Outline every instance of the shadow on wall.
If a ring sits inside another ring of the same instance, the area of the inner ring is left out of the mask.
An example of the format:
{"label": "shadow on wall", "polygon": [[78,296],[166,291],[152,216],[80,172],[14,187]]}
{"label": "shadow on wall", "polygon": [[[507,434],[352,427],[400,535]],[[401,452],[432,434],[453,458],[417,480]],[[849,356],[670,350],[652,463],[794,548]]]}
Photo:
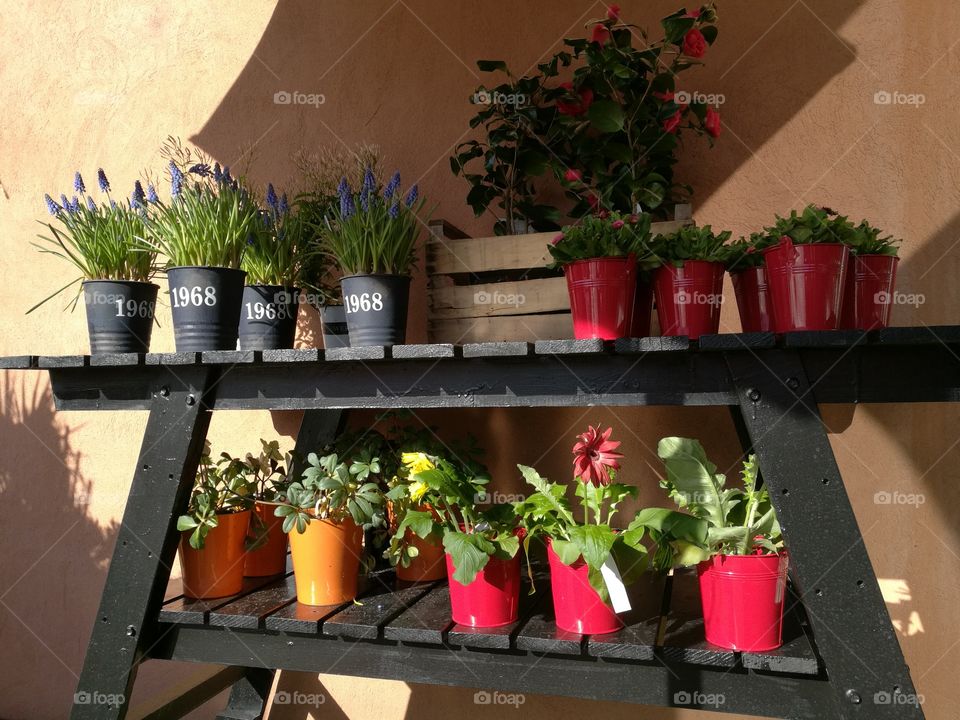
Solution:
{"label": "shadow on wall", "polygon": [[[43,669],[42,673],[5,672],[0,680],[0,716],[11,717],[28,709],[30,718],[59,718],[70,704],[89,635],[88,621],[95,616],[117,526],[102,527],[87,515],[93,485],[79,473],[80,453],[72,447],[69,432],[55,422],[49,386],[41,375],[21,375],[11,382],[12,373],[0,374],[0,433],[5,449],[0,456],[0,544],[8,550],[0,567],[0,647],[16,650],[18,667]],[[32,618],[29,626],[20,618]]]}

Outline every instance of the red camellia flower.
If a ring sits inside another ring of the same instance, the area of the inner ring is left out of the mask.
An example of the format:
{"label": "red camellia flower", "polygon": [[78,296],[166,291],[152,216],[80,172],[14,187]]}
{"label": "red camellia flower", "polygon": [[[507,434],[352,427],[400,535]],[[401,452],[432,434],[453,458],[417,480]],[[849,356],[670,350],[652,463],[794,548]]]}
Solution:
{"label": "red camellia flower", "polygon": [[664,130],[668,133],[676,133],[682,120],[682,114],[679,109],[675,114],[669,117],[664,123]]}
{"label": "red camellia flower", "polygon": [[613,229],[620,230],[624,225],[625,224],[623,220],[616,220],[611,224]]}
{"label": "red camellia flower", "polygon": [[564,179],[568,182],[579,182],[583,180],[581,171],[574,169],[568,169],[564,175]]}
{"label": "red camellia flower", "polygon": [[713,108],[707,108],[704,122],[704,126],[708,134],[715,138],[719,137],[721,133],[721,121],[719,112]]}
{"label": "red camellia flower", "polygon": [[602,433],[596,428],[589,426],[588,431],[578,436],[578,441],[573,447],[574,461],[574,476],[595,485],[609,485],[611,479],[609,473],[609,469],[620,470],[620,465],[619,461],[623,456],[615,451],[622,443],[609,439],[613,428],[608,428]]}
{"label": "red camellia flower", "polygon": [[620,19],[620,6],[616,4],[613,4],[608,7],[607,13],[607,17],[609,20],[616,21]]}
{"label": "red camellia flower", "polygon": [[[556,105],[559,113],[564,115],[577,116],[584,114],[593,102],[593,92],[589,87],[584,87],[579,90],[579,101],[573,101],[557,100]],[[573,82],[564,82],[558,86],[572,93],[574,92]]]}
{"label": "red camellia flower", "polygon": [[682,49],[684,55],[694,58],[700,58],[704,56],[707,48],[707,43],[701,31],[697,28],[693,28],[688,31],[684,37]]}
{"label": "red camellia flower", "polygon": [[654,92],[652,93],[654,97],[664,102],[669,102],[674,100],[675,94],[673,91],[668,91],[666,92]]}
{"label": "red camellia flower", "polygon": [[589,205],[592,209],[596,209],[599,204],[599,198],[595,194],[591,193],[586,198]]}
{"label": "red camellia flower", "polygon": [[701,9],[697,8],[699,9],[692,10],[686,13],[684,17],[691,18],[695,19],[700,17],[701,13]]}
{"label": "red camellia flower", "polygon": [[604,44],[610,40],[610,30],[603,24],[599,23],[594,25],[591,36],[591,41],[596,42],[600,44]]}

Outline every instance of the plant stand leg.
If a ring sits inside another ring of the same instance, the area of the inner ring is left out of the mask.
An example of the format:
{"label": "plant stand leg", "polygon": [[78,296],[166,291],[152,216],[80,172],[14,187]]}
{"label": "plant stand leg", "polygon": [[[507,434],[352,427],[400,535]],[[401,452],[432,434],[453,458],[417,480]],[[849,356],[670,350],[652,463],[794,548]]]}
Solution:
{"label": "plant stand leg", "polygon": [[262,720],[274,679],[274,671],[261,668],[247,668],[244,674],[232,687],[227,705],[217,716],[217,720]]}
{"label": "plant stand leg", "polygon": [[791,567],[835,696],[838,718],[917,720],[924,717],[850,503],[798,351],[783,350],[765,354],[763,361],[747,352],[730,352],[725,357],[739,397],[741,413],[779,518],[790,555]]}
{"label": "plant stand leg", "polygon": [[151,407],[141,448],[100,604],[70,716],[72,720],[124,718],[137,670],[145,649],[154,641],[155,621],[162,603],[180,534],[176,528],[177,517],[186,509],[210,420],[210,414],[202,400],[209,388],[213,387],[218,372],[214,367],[184,366],[153,389]]}

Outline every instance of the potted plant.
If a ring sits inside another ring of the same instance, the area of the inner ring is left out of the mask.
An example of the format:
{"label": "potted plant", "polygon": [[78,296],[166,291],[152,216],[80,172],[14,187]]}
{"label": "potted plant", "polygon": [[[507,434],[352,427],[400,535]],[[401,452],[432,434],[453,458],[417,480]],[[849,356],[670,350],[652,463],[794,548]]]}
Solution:
{"label": "potted plant", "polygon": [[75,173],[74,188],[77,194],[71,200],[61,194],[60,203],[45,195],[47,208],[60,227],[44,222],[50,234],[39,236],[46,243],[34,245],[42,252],[52,254],[73,264],[81,276],[29,309],[28,314],[80,280],[85,304],[91,353],[147,352],[150,344],[158,287],[150,281],[155,273],[156,253],[146,241],[148,230],[144,217],[145,195],[141,183],[137,180],[130,200],[117,202],[110,197],[110,183],[101,168],[97,173],[99,188],[107,200],[98,204],[87,192],[80,172]]}
{"label": "potted plant", "polygon": [[761,251],[775,243],[775,238],[765,233],[754,232],[748,238],[743,237],[728,246],[726,264],[727,270],[730,274],[736,297],[743,332],[768,332],[774,330],[767,272]]}
{"label": "potted plant", "polygon": [[222,597],[236,594],[242,589],[245,557],[245,541],[250,521],[251,489],[247,481],[242,462],[223,453],[217,462],[212,461],[209,443],[205,443],[195,483],[186,513],[178,518],[177,528],[181,531],[179,550],[182,569],[183,592],[187,597],[201,599]]}
{"label": "potted plant", "polygon": [[424,199],[418,199],[418,188],[414,184],[403,199],[400,187],[400,173],[396,172],[386,186],[381,188],[372,169],[367,167],[360,190],[354,192],[346,178],[342,179],[338,189],[339,204],[326,232],[326,246],[342,272],[341,287],[352,346],[401,344],[405,340],[411,273],[421,221],[418,216],[424,205]]}
{"label": "potted plant", "polygon": [[286,194],[278,196],[272,184],[268,184],[262,221],[250,237],[243,255],[241,267],[246,273],[246,285],[243,290],[242,307],[239,328],[240,349],[255,350],[293,348],[300,302],[301,280],[310,249],[305,241],[302,217],[290,208]]}
{"label": "potted plant", "polygon": [[694,340],[705,334],[717,334],[719,327],[720,312],[723,299],[723,284],[724,264],[728,251],[726,243],[731,234],[730,230],[714,233],[710,225],[701,227],[685,226],[667,235],[658,235],[653,242],[653,252],[660,265],[655,271],[653,283],[661,334],[670,336],[685,335]]}
{"label": "potted plant", "polygon": [[503,72],[507,80],[491,88],[482,85],[472,94],[471,103],[482,107],[470,121],[470,128],[482,128],[484,137],[459,144],[449,162],[454,175],[461,175],[471,185],[466,199],[477,217],[488,211],[497,216],[490,208],[495,203],[502,213],[494,222],[495,235],[524,234],[529,230],[544,231],[557,229],[561,213],[555,207],[537,202],[536,179],[548,170],[549,149],[534,136],[539,114],[552,112],[543,99],[543,76],[515,78],[502,60],[478,60],[477,65],[482,72]]}
{"label": "potted plant", "polygon": [[473,627],[495,627],[509,624],[518,620],[520,578],[519,549],[520,539],[513,505],[496,503],[480,507],[489,478],[482,467],[420,452],[413,452],[402,455],[410,482],[407,491],[411,501],[432,508],[428,510],[409,510],[393,538],[409,530],[422,539],[440,531],[445,552],[452,618],[455,623]]}
{"label": "potted plant", "polygon": [[615,482],[621,456],[616,450],[621,443],[611,440],[612,428],[602,432],[591,425],[573,447],[575,495],[582,510],[581,520],[576,519],[568,497],[568,485],[549,482],[530,467],[519,465],[520,472],[536,492],[515,505],[527,535],[524,543],[528,556],[531,539],[541,537],[546,539],[556,625],[562,630],[584,634],[602,634],[616,631],[624,625],[616,613],[630,608],[625,589],[650,567],[668,567],[669,563],[650,558],[643,540],[648,533],[655,541],[669,530],[669,537],[687,537],[688,519],[670,510],[655,508],[640,511],[625,530],[617,530],[610,524],[621,502],[637,495],[637,487]]}
{"label": "potted plant", "polygon": [[839,324],[850,250],[847,243],[855,227],[846,219],[825,208],[818,208],[810,205],[800,213],[793,211],[786,217],[777,216],[774,226],[765,230],[779,240],[775,244],[763,250],[774,317],[774,328],[777,333],[808,330],[836,330]]}
{"label": "potted plant", "polygon": [[247,541],[247,549],[244,575],[254,577],[278,575],[286,572],[287,536],[283,529],[283,520],[275,515],[275,509],[284,495],[289,482],[286,474],[285,465],[289,468],[290,458],[281,454],[278,440],[268,441],[261,439],[261,448],[258,456],[248,453],[242,462],[249,486],[253,502],[253,509]]}
{"label": "potted plant", "polygon": [[743,488],[725,487],[726,479],[707,458],[704,449],[697,440],[669,436],[659,441],[658,454],[665,464],[666,477],[660,482],[680,508],[686,510],[703,523],[701,539],[691,542],[691,537],[669,539],[677,564],[697,566],[707,641],[725,648],[741,651],[759,652],[778,648],[782,641],[782,620],[788,564],[779,525],[766,488],[757,488],[759,468],[752,454],[742,465]]}
{"label": "potted plant", "polygon": [[229,168],[211,167],[203,156],[196,163],[190,151],[172,139],[166,148],[171,187],[169,203],[154,197],[149,204],[150,228],[160,252],[167,257],[167,269],[176,351],[236,350],[245,274],[240,268],[245,248],[263,222],[260,208],[247,190],[231,176]]}
{"label": "potted plant", "polygon": [[897,269],[899,261],[898,253],[901,240],[889,236],[881,237],[881,231],[864,219],[856,228],[848,242],[852,252],[847,274],[840,327],[844,328],[870,330],[888,327],[893,301]]}
{"label": "potted plant", "polygon": [[644,214],[625,215],[603,212],[582,218],[578,224],[565,227],[548,246],[553,262],[548,266],[552,269],[562,268],[567,281],[575,339],[600,338],[607,340],[628,336],[631,331],[637,288],[638,262],[649,262],[650,215]]}
{"label": "potted plant", "polygon": [[378,482],[380,474],[380,458],[374,455],[365,447],[361,447],[351,458],[343,457],[334,452],[320,456],[311,452],[301,479],[290,484],[287,488],[285,497],[275,509],[276,516],[283,518],[283,530],[289,535],[298,603],[316,606],[333,605],[353,600],[357,593],[357,581],[363,550],[363,529],[382,526],[384,522],[383,494]]}

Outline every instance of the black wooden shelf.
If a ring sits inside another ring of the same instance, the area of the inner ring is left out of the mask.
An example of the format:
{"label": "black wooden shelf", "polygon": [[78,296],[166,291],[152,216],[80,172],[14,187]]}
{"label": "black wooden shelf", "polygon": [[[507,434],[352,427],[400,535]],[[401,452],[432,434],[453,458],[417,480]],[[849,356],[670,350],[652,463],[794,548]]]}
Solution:
{"label": "black wooden shelf", "polygon": [[[117,706],[75,704],[71,718],[124,718],[140,656],[243,666],[245,675],[232,691],[227,717],[259,717],[275,668],[430,683],[702,709],[785,718],[923,719],[923,710],[913,702],[876,703],[874,697],[916,695],[818,410],[820,403],[960,402],[960,325],[882,330],[703,336],[696,342],[678,338],[414,345],[357,348],[81,356],[21,356],[0,358],[0,369],[47,370],[58,410],[150,410],[149,418],[78,690],[124,698]],[[756,453],[791,552],[791,579],[783,647],[771,652],[738,654],[706,643],[693,574],[680,572],[657,587],[641,586],[625,629],[609,635],[585,636],[556,630],[546,579],[535,595],[523,595],[518,623],[500,629],[473,629],[452,624],[446,583],[397,588],[390,575],[373,575],[361,590],[360,603],[311,608],[297,603],[292,575],[248,580],[239,596],[207,601],[188,601],[168,579],[179,538],[175,520],[186,509],[212,410],[306,409],[296,445],[301,456],[332,440],[344,427],[347,409],[378,408],[584,407],[595,406],[728,406],[744,450]]]}

